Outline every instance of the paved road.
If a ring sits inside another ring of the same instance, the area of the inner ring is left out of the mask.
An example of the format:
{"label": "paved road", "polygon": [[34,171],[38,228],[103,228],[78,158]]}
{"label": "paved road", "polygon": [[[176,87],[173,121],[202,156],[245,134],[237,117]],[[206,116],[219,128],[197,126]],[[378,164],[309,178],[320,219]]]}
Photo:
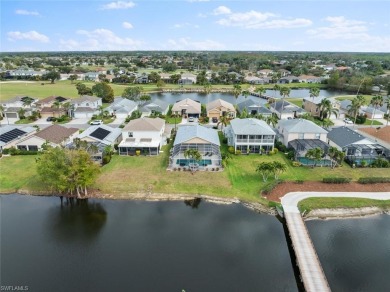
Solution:
{"label": "paved road", "polygon": [[300,213],[297,206],[300,201],[307,198],[316,197],[343,197],[360,198],[364,198],[382,200],[390,200],[390,189],[389,192],[294,192],[288,193],[280,199],[284,210],[284,212]]}

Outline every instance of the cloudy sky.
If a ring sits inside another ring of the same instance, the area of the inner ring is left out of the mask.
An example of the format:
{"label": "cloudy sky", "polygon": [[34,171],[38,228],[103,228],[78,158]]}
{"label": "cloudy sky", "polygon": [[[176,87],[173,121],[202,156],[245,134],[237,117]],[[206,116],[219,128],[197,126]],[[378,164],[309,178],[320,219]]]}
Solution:
{"label": "cloudy sky", "polygon": [[31,0],[24,1],[12,0],[1,0],[1,26],[1,51],[80,51],[103,50],[188,50],[301,51],[390,52],[390,0],[375,1],[347,0],[329,0],[325,1],[313,0],[300,1],[284,0],[261,0],[227,1],[205,0],[146,0],[138,1],[56,0],[47,1]]}

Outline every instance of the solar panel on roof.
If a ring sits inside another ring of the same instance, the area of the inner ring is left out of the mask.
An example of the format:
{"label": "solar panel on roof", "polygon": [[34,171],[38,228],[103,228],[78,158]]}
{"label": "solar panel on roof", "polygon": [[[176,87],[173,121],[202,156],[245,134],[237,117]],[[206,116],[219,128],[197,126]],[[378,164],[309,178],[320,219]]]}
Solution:
{"label": "solar panel on roof", "polygon": [[90,136],[96,138],[100,140],[102,140],[110,134],[110,131],[106,130],[102,128],[99,128],[97,129],[90,134]]}
{"label": "solar panel on roof", "polygon": [[55,99],[60,102],[62,102],[66,100],[67,100],[67,99],[61,96],[57,96]]}
{"label": "solar panel on roof", "polygon": [[23,135],[27,133],[26,132],[19,129],[14,129],[10,131],[0,135],[0,141],[7,143],[13,140],[18,137]]}

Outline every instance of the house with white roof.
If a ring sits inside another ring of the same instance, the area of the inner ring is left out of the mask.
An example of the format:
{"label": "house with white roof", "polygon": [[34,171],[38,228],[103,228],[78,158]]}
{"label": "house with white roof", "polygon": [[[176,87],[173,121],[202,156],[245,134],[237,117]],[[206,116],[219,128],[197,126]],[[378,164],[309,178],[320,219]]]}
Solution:
{"label": "house with white roof", "polygon": [[[220,144],[218,134],[216,130],[199,125],[182,125],[184,126],[179,126],[171,152],[168,170],[203,170],[205,171],[222,170],[222,160],[220,150]],[[186,157],[185,154],[187,149],[193,149],[198,151],[201,156],[200,160],[196,161],[190,157]]]}
{"label": "house with white roof", "polygon": [[197,76],[193,74],[189,73],[184,73],[180,75],[182,76],[181,77],[178,82],[178,83],[184,85],[188,85],[195,84],[196,82]]}
{"label": "house with white roof", "polygon": [[234,147],[235,151],[241,151],[241,153],[256,153],[258,154],[267,153],[272,150],[273,150],[276,134],[268,124],[261,120],[253,118],[248,118],[246,119],[235,119],[231,120],[229,125],[224,129],[224,134],[228,140],[228,145]]}
{"label": "house with white roof", "polygon": [[84,95],[71,101],[74,107],[74,109],[72,113],[74,118],[92,118],[92,116],[99,113],[98,108],[103,105],[102,104],[102,99],[98,97]]}
{"label": "house with white roof", "polygon": [[106,112],[107,110],[110,115],[114,115],[118,118],[126,118],[131,115],[134,111],[138,109],[138,104],[135,102],[131,100],[121,97],[115,97],[113,102],[111,105],[104,109]]}
{"label": "house with white roof", "polygon": [[137,119],[131,120],[122,130],[122,140],[118,147],[120,155],[158,155],[162,146],[166,143],[166,139],[164,135],[165,129],[165,121],[160,118],[152,118],[144,117]]}
{"label": "house with white roof", "polygon": [[263,105],[266,103],[263,103],[263,104],[258,101],[256,101],[256,102],[251,99],[245,99],[244,101],[237,104],[237,108],[239,112],[240,113],[241,113],[245,110],[248,114],[253,116],[260,115],[261,115],[266,118],[272,115],[272,111],[271,111]]}

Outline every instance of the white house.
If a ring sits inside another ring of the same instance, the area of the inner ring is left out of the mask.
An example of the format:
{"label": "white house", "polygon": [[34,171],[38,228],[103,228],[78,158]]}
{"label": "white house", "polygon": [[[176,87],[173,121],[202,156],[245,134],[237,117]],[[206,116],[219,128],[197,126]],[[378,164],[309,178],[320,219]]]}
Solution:
{"label": "white house", "polygon": [[80,129],[74,128],[68,128],[58,125],[52,125],[38,132],[23,139],[16,143],[16,147],[21,150],[32,151],[38,151],[42,150],[42,145],[47,144],[53,147],[62,146],[72,143],[74,138],[78,135]]}
{"label": "white house", "polygon": [[121,141],[122,137],[121,132],[122,132],[120,128],[113,128],[109,126],[105,125],[100,125],[96,126],[91,126],[77,136],[76,138],[89,143],[93,143],[99,145],[103,144],[105,146],[113,146]]}
{"label": "white house", "polygon": [[158,118],[149,118],[146,117],[132,120],[122,129],[122,142],[118,145],[120,155],[158,155],[160,151],[162,145],[164,145],[166,140],[164,135],[165,127],[165,120]]}
{"label": "white house", "polygon": [[178,83],[184,85],[192,84],[196,83],[197,76],[193,74],[189,73],[183,73],[182,75],[181,73],[181,77],[178,82]]}
{"label": "white house", "polygon": [[9,148],[15,146],[17,142],[26,137],[33,135],[36,131],[35,127],[28,126],[20,128],[13,126],[7,125],[5,126],[1,126],[0,129],[0,152],[4,149]]}
{"label": "white house", "polygon": [[243,153],[256,153],[260,154],[264,152],[267,153],[272,150],[273,150],[276,133],[272,130],[270,126],[266,123],[264,121],[253,118],[249,118],[245,119],[234,119],[230,121],[230,125],[225,128],[224,133],[228,140],[228,145],[234,147],[235,151],[240,151]]}
{"label": "white house", "polygon": [[102,104],[102,99],[97,97],[91,96],[82,96],[80,97],[72,100],[72,103],[74,107],[73,116],[75,118],[91,118],[94,114],[98,114],[98,109]]}
{"label": "white house", "polygon": [[114,115],[118,118],[126,118],[132,114],[136,109],[137,111],[138,105],[133,101],[125,98],[119,97],[115,97],[114,102],[108,107],[104,109],[110,113],[108,114]]}
{"label": "white house", "polygon": [[277,115],[279,119],[291,119],[296,118],[305,113],[305,111],[301,108],[287,101],[279,100],[271,104],[270,105],[270,110]]}

